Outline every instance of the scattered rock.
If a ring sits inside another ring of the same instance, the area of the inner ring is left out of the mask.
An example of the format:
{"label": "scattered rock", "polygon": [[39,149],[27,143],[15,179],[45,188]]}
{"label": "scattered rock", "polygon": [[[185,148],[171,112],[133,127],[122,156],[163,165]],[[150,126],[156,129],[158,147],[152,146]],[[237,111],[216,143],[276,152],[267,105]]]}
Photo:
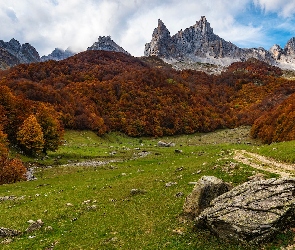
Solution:
{"label": "scattered rock", "polygon": [[53,227],[51,226],[47,226],[45,229],[45,231],[52,231],[53,229]]}
{"label": "scattered rock", "polygon": [[159,146],[157,147],[174,147],[175,145],[175,143],[169,142],[167,142],[159,141],[157,145]]}
{"label": "scattered rock", "polygon": [[27,169],[26,176],[27,181],[32,181],[38,179],[34,176],[35,168],[37,167],[31,167]]}
{"label": "scattered rock", "polygon": [[277,179],[273,178],[265,180],[255,180],[249,181],[232,189],[232,190],[218,197],[212,201],[210,206],[206,209],[196,218],[195,223],[196,227],[201,228],[206,228],[223,240],[234,242],[249,244],[259,244],[270,240],[274,235],[283,231],[295,223],[295,178],[285,178]]}
{"label": "scattered rock", "polygon": [[184,233],[184,229],[182,228],[179,228],[172,230],[172,232],[179,235],[183,235]]}
{"label": "scattered rock", "polygon": [[97,209],[97,205],[90,205],[92,206],[87,206],[87,209],[90,210],[96,210]]}
{"label": "scattered rock", "polygon": [[7,245],[11,243],[13,240],[10,238],[6,238],[8,239],[3,239],[5,240],[1,241],[1,244]]}
{"label": "scattered rock", "polygon": [[0,202],[9,200],[13,200],[17,198],[14,196],[3,196],[5,197],[0,197]]}
{"label": "scattered rock", "polygon": [[44,224],[42,220],[40,219],[36,220],[38,221],[34,221],[30,220],[29,222],[31,223],[30,225],[26,230],[27,233],[31,233],[32,232],[40,229]]}
{"label": "scattered rock", "polygon": [[174,195],[178,198],[179,198],[183,196],[184,194],[181,192],[179,192]]}
{"label": "scattered rock", "polygon": [[146,192],[146,190],[136,189],[131,189],[130,192],[131,197],[132,196],[140,194],[145,194]]}
{"label": "scattered rock", "polygon": [[199,181],[195,183],[195,186],[191,194],[188,195],[184,204],[183,209],[183,213],[190,218],[194,218],[200,214],[203,210],[209,207],[211,201],[215,198],[224,193],[229,191],[233,187],[228,183],[224,182],[220,179],[213,176],[204,176],[199,179]]}
{"label": "scattered rock", "polygon": [[12,237],[17,236],[21,234],[21,232],[17,230],[11,229],[0,227],[0,237],[4,238],[8,237]]}
{"label": "scattered rock", "polygon": [[73,206],[73,204],[71,203],[66,203],[66,206]]}
{"label": "scattered rock", "polygon": [[81,203],[83,204],[88,204],[92,201],[90,200],[86,200]]}
{"label": "scattered rock", "polygon": [[177,182],[169,182],[165,184],[166,187],[170,187],[174,185],[177,185]]}
{"label": "scattered rock", "polygon": [[175,149],[175,153],[183,153],[183,151],[178,149]]}

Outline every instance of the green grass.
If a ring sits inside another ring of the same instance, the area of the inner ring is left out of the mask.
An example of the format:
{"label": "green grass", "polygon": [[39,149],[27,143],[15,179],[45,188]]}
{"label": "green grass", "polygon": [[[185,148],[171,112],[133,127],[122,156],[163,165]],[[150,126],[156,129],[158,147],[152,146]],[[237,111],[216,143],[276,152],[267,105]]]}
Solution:
{"label": "green grass", "polygon": [[[155,146],[160,139],[148,138],[130,138],[120,134],[114,133],[99,138],[92,132],[67,131],[65,138],[66,142],[57,152],[49,154],[47,159],[37,161],[50,167],[38,168],[36,181],[18,183],[0,186],[0,196],[14,196],[24,198],[0,202],[1,227],[13,228],[23,231],[28,227],[28,220],[42,219],[44,226],[38,231],[16,237],[11,244],[0,244],[1,249],[46,249],[54,245],[54,249],[189,249],[249,249],[221,242],[207,231],[193,231],[193,226],[191,222],[184,222],[180,220],[183,204],[186,196],[191,192],[193,187],[189,182],[196,181],[203,175],[213,175],[236,185],[246,181],[247,177],[258,171],[242,164],[237,163],[233,168],[229,168],[234,149],[257,150],[257,144],[247,145],[249,141],[243,129],[234,132],[222,130],[215,133],[161,138],[162,140],[175,142],[177,147],[161,148]],[[278,236],[274,243],[266,245],[264,249],[279,249],[295,236],[289,232]],[[75,161],[88,160],[92,159],[107,160],[116,159],[121,161],[99,166],[74,166]],[[135,195],[130,194],[130,189],[138,189],[144,191]],[[144,151],[150,152],[148,156],[138,158],[138,154]],[[73,163],[73,166],[57,166],[56,163]],[[178,183],[169,187],[165,187],[168,182]],[[180,192],[184,193],[180,198],[175,195]],[[182,153],[175,153],[175,149],[182,150]],[[51,226],[54,230],[48,230],[47,226]]]}
{"label": "green grass", "polygon": [[254,150],[257,152],[268,157],[271,157],[280,161],[285,162],[291,163],[295,163],[295,141],[287,141],[289,142],[273,143],[269,145],[264,145],[257,148]]}

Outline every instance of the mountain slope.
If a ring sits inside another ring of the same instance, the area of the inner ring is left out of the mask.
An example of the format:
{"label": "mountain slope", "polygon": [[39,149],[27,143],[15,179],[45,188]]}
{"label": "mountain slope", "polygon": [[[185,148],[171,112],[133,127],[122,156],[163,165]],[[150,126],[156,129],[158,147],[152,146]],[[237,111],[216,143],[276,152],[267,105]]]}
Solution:
{"label": "mountain slope", "polygon": [[[22,64],[0,73],[1,83],[9,87],[16,95],[20,95],[34,101],[41,102],[52,105],[61,116],[61,120],[65,128],[82,130],[87,129],[93,130],[100,134],[112,131],[119,131],[132,136],[157,136],[212,131],[219,128],[234,127],[242,125],[251,125],[261,116],[266,116],[279,105],[284,103],[295,91],[295,82],[283,78],[281,69],[254,59],[234,63],[224,72],[219,75],[208,75],[203,72],[189,70],[177,71],[155,60],[142,60],[122,53],[96,50],[83,52],[62,61],[51,61],[29,64]],[[3,103],[5,107],[6,102],[4,97]],[[0,96],[0,110],[1,108],[1,94]],[[9,116],[10,120],[16,116]]]}

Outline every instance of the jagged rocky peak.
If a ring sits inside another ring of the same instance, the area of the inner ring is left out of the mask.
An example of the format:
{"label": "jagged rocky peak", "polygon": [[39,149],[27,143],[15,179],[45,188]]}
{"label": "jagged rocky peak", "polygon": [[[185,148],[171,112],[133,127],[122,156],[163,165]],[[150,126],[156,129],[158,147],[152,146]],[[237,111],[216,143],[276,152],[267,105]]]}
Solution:
{"label": "jagged rocky peak", "polygon": [[26,63],[39,62],[40,58],[39,54],[35,48],[31,45],[27,43],[21,45],[20,42],[13,38],[8,42],[4,42],[3,40],[0,40],[0,64],[1,64],[0,68],[4,69],[7,68],[14,66],[21,63]]}
{"label": "jagged rocky peak", "polygon": [[274,59],[277,60],[279,60],[280,59],[283,52],[283,49],[277,44],[276,44],[272,46],[269,51]]}
{"label": "jagged rocky peak", "polygon": [[194,26],[195,28],[200,30],[203,35],[208,34],[213,34],[213,30],[210,25],[210,24],[207,20],[205,16],[202,16],[199,22],[198,20]]}
{"label": "jagged rocky peak", "polygon": [[173,65],[178,64],[177,69],[181,62],[181,68],[190,68],[192,64],[201,62],[202,63],[208,63],[223,66],[227,66],[236,61],[244,61],[250,58],[255,58],[273,65],[275,65],[286,68],[295,69],[295,38],[290,39],[283,50],[279,45],[274,45],[269,51],[261,47],[257,48],[240,48],[234,44],[227,41],[215,34],[205,16],[202,16],[200,20],[188,28],[179,31],[175,35],[171,36],[169,31],[160,19],[158,21],[158,26],[154,31],[152,37],[151,42],[146,44],[144,54],[146,56],[156,56]]}
{"label": "jagged rocky peak", "polygon": [[151,42],[145,45],[145,53],[144,51],[145,56],[151,56],[168,57],[169,55],[169,45],[171,42],[171,38],[169,30],[167,28],[161,19],[158,19],[158,24],[157,28],[154,29]]}
{"label": "jagged rocky peak", "polygon": [[47,56],[43,56],[41,57],[41,61],[45,61],[52,60],[58,61],[63,60],[76,54],[69,48],[65,50],[59,48],[55,48],[52,53]]}
{"label": "jagged rocky peak", "polygon": [[[213,30],[210,25],[205,16],[202,16],[200,20],[195,23],[195,25],[180,31],[171,37],[170,33],[161,20],[158,21],[158,27],[154,30],[151,42],[145,45],[145,56],[157,56],[164,59],[172,61],[188,61],[199,62],[214,63],[218,58],[221,64],[229,64],[235,60],[236,55],[241,53],[240,49],[232,43],[228,42],[214,34]],[[232,60],[222,62],[222,58],[229,58]]]}
{"label": "jagged rocky peak", "polygon": [[295,54],[295,37],[294,37],[290,39],[287,43],[284,49],[284,51],[287,57],[288,56],[294,56]]}
{"label": "jagged rocky peak", "polygon": [[160,39],[167,39],[171,38],[169,30],[167,28],[161,19],[158,19],[158,27],[154,29],[153,36],[159,36]]}
{"label": "jagged rocky peak", "polygon": [[98,41],[93,44],[92,46],[87,48],[87,50],[97,50],[112,51],[126,53],[124,54],[130,55],[130,54],[112,40],[110,36],[99,36]]}

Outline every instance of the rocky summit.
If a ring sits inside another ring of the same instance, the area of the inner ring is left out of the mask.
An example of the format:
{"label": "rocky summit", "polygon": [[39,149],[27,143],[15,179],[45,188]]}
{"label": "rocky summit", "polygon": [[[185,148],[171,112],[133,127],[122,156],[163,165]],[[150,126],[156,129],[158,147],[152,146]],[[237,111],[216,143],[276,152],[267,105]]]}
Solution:
{"label": "rocky summit", "polygon": [[110,51],[121,52],[125,54],[130,55],[130,54],[117,44],[112,40],[110,36],[99,36],[98,41],[93,44],[92,46],[87,48],[87,50],[99,50]]}
{"label": "rocky summit", "polygon": [[255,58],[273,65],[279,66],[283,68],[295,69],[295,38],[290,39],[284,49],[277,45],[271,48],[269,51],[261,47],[257,48],[251,48],[247,49],[241,48],[230,42],[226,41],[215,34],[205,16],[202,16],[200,20],[196,22],[196,24],[184,30],[180,30],[177,34],[171,36],[169,31],[163,22],[159,18],[158,22],[158,26],[154,31],[152,37],[151,42],[146,44],[144,52],[145,56],[158,56],[167,62],[174,63],[182,62],[193,63],[199,62],[227,66],[236,61],[244,61],[250,58]]}
{"label": "rocky summit", "polygon": [[69,49],[64,50],[57,48],[55,48],[52,53],[47,56],[43,56],[41,57],[41,61],[45,61],[52,60],[58,61],[63,60],[76,54]]}
{"label": "rocky summit", "polygon": [[0,69],[5,69],[18,64],[23,63],[27,63],[38,62],[40,61],[40,57],[38,53],[34,47],[28,43],[23,44],[21,45],[17,40],[13,38],[9,42],[5,42],[2,40],[0,40]]}

